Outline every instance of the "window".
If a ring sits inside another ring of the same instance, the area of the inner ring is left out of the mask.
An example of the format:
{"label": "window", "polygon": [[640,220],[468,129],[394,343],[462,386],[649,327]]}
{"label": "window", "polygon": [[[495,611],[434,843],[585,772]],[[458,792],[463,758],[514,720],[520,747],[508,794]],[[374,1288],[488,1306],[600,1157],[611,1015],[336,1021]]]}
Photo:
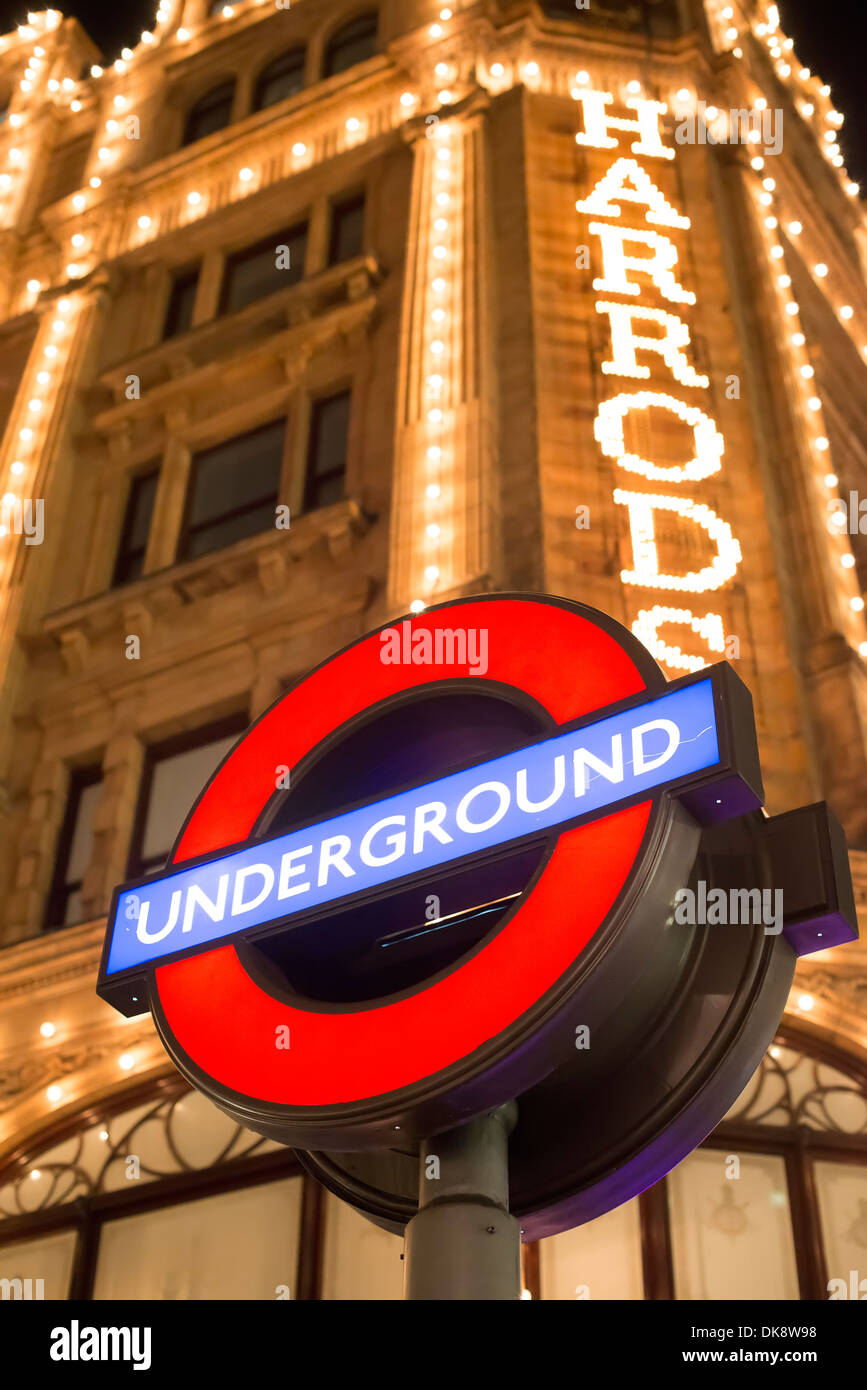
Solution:
{"label": "window", "polygon": [[[274,234],[253,246],[242,249],[228,258],[221,296],[221,313],[234,312],[289,285],[297,283],[303,276],[306,256],[307,224],[303,223],[287,231]],[[280,253],[278,265],[277,247],[289,248]]]}
{"label": "window", "polygon": [[53,882],[49,896],[45,922],[46,929],[60,928],[81,921],[83,912],[81,891],[84,877],[92,856],[94,817],[102,786],[102,771],[98,765],[74,770],[71,776],[65,816],[61,830]]}
{"label": "window", "polygon": [[188,331],[191,327],[198,284],[199,268],[195,267],[177,273],[173,280],[162,336],[164,341]]}
{"label": "window", "polygon": [[265,67],[259,76],[254,89],[253,110],[261,110],[297,94],[303,89],[305,72],[306,54],[304,48],[297,48],[280,56]]}
{"label": "window", "polygon": [[312,413],[307,465],[307,476],[304,505],[307,512],[343,499],[351,393],[346,391],[315,402]]}
{"label": "window", "polygon": [[187,512],[179,555],[179,559],[190,559],[234,543],[264,530],[274,524],[281,475],[285,433],[285,419],[243,435],[194,456],[187,502]]}
{"label": "window", "polygon": [[231,121],[234,96],[234,82],[227,82],[209,91],[192,107],[188,113],[181,142],[182,146],[190,145],[228,126]]}
{"label": "window", "polygon": [[336,32],[331,39],[326,50],[324,64],[324,77],[331,77],[343,72],[373,56],[376,51],[378,30],[378,15],[374,12],[360,16]]}
{"label": "window", "polygon": [[143,876],[162,868],[180,830],[199,795],[215,770],[246,725],[244,715],[232,718],[151,746],[147,754],[128,867],[129,878]]}
{"label": "window", "polygon": [[159,475],[159,470],[155,469],[132,478],[115,567],[113,585],[118,586],[131,582],[141,577],[154,506]]}
{"label": "window", "polygon": [[364,248],[364,231],[365,197],[361,194],[335,204],[332,210],[328,265],[335,265],[361,255]]}

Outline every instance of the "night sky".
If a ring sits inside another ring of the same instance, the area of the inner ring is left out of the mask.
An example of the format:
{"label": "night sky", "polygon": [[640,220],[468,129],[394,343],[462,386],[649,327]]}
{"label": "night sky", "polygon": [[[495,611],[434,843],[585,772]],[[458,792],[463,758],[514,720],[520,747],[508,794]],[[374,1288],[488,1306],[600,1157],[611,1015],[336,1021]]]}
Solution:
{"label": "night sky", "polygon": [[[839,138],[849,174],[867,188],[867,125],[864,96],[864,55],[867,50],[867,0],[778,0],[783,30],[794,38],[798,59],[831,85],[834,103],[847,119]],[[56,0],[57,5],[65,14],[76,16],[110,62],[116,58],[124,45],[134,45],[143,29],[152,27],[158,0]],[[26,19],[27,0],[19,6],[18,21]]]}

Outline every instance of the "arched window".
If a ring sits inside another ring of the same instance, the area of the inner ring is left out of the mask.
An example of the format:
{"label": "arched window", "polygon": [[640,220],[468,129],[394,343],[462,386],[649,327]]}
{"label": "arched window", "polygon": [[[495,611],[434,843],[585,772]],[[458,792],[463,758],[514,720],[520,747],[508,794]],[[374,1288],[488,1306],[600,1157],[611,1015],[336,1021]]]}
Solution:
{"label": "arched window", "polygon": [[370,12],[358,17],[337,31],[328,43],[325,54],[323,76],[327,78],[343,72],[373,56],[377,49],[378,27],[378,13]]}
{"label": "arched window", "polygon": [[255,86],[253,98],[253,110],[261,110],[296,94],[303,89],[306,57],[305,49],[297,48],[281,55],[266,66],[259,75]]}
{"label": "arched window", "polygon": [[223,83],[207,92],[188,112],[181,144],[185,146],[196,142],[228,126],[231,120],[234,94],[234,82]]}

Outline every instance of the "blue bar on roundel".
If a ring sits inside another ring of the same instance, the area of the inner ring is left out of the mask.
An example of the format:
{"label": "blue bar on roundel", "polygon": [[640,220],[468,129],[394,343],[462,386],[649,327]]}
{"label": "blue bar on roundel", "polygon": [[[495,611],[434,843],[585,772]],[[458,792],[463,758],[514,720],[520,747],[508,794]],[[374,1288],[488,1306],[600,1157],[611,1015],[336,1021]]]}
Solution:
{"label": "blue bar on roundel", "polygon": [[293,917],[328,904],[588,816],[713,767],[721,759],[712,680],[708,677],[567,732],[291,833],[251,845],[118,891],[105,976],[150,965],[181,952]]}

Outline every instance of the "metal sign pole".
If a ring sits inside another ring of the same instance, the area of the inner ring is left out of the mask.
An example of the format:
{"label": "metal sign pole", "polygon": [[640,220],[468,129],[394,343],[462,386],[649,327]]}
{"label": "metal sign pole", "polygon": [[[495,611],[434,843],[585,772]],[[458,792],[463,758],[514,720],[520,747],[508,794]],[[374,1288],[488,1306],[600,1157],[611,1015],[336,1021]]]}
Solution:
{"label": "metal sign pole", "polygon": [[512,1102],[421,1144],[419,1156],[419,1211],[407,1225],[404,1298],[408,1300],[518,1300],[520,1296],[520,1227],[508,1209],[508,1137],[517,1119],[517,1105]]}

